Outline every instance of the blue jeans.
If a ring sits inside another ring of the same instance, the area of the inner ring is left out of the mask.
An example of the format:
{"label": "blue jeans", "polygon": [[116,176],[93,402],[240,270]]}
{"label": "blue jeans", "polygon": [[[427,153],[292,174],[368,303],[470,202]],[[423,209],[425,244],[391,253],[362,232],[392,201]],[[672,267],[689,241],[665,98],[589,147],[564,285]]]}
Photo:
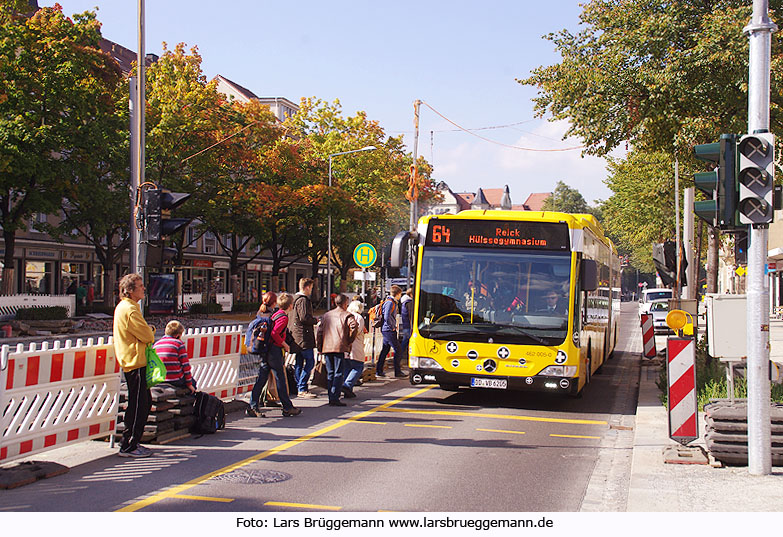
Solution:
{"label": "blue jeans", "polygon": [[401,358],[400,362],[407,365],[409,356],[409,343],[411,336],[411,329],[401,329]]}
{"label": "blue jeans", "polygon": [[281,348],[273,344],[270,344],[266,357],[262,357],[258,375],[251,394],[251,406],[257,407],[259,403],[259,399],[263,388],[267,382],[270,370],[275,372],[277,390],[279,399],[284,410],[288,411],[292,409],[293,405],[289,396],[286,384],[286,374],[284,368],[284,360]]}
{"label": "blue jeans", "polygon": [[343,385],[345,387],[352,390],[354,385],[364,369],[364,362],[352,359],[346,359],[344,367],[345,379]]}
{"label": "blue jeans", "polygon": [[400,343],[398,339],[396,331],[390,332],[382,331],[383,343],[376,367],[376,374],[381,375],[383,372],[386,357],[392,347],[394,350],[394,369],[395,375],[401,375],[401,350]]}
{"label": "blue jeans", "polygon": [[325,364],[327,371],[327,385],[329,402],[339,401],[342,385],[343,385],[344,353],[324,353]]}
{"label": "blue jeans", "polygon": [[296,353],[294,376],[297,383],[298,392],[304,392],[308,391],[308,382],[315,363],[314,356],[314,349],[304,349]]}

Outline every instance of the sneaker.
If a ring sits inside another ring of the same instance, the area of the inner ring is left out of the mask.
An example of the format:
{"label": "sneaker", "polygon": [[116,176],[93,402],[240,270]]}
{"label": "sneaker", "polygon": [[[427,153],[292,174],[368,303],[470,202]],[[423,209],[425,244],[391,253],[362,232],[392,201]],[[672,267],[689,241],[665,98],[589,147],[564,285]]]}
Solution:
{"label": "sneaker", "polygon": [[282,411],[282,415],[285,417],[290,417],[299,415],[302,411],[301,409],[296,407],[292,407],[291,409]]}
{"label": "sneaker", "polygon": [[386,376],[385,373],[379,372],[381,373],[377,372],[376,371],[376,376],[379,377],[384,377]]}
{"label": "sneaker", "polygon": [[245,412],[247,416],[252,417],[266,417],[264,413],[257,407],[252,407],[252,406],[247,408]]}
{"label": "sneaker", "polygon": [[344,385],[341,389],[341,390],[345,398],[354,398],[357,396],[356,395],[353,391],[353,390],[345,386]]}
{"label": "sneaker", "polygon": [[150,455],[152,454],[152,450],[146,447],[139,444],[137,448],[139,450]]}
{"label": "sneaker", "polygon": [[334,400],[336,401],[329,401],[328,406],[332,406],[343,407],[347,406],[346,403],[343,402],[339,400]]}
{"label": "sneaker", "polygon": [[133,458],[142,458],[151,456],[152,452],[148,449],[144,448],[145,449],[139,449],[143,446],[138,446],[137,448],[131,451],[119,451],[118,454],[120,457]]}
{"label": "sneaker", "polygon": [[396,372],[394,376],[397,378],[404,378],[408,377],[408,375],[401,372],[397,373]]}
{"label": "sneaker", "polygon": [[297,396],[299,398],[304,398],[308,399],[317,397],[317,395],[311,392],[307,391],[302,391],[304,392],[299,392]]}

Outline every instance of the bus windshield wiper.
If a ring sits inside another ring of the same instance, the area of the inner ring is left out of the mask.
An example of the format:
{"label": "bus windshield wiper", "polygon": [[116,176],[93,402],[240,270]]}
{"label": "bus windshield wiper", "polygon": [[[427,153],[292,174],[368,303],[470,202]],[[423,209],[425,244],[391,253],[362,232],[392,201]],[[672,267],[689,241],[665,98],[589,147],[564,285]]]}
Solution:
{"label": "bus windshield wiper", "polygon": [[534,334],[529,330],[522,327],[510,325],[505,325],[499,328],[498,326],[498,331],[509,329],[519,333],[530,338],[539,343],[543,345],[549,345],[549,342],[542,338]]}

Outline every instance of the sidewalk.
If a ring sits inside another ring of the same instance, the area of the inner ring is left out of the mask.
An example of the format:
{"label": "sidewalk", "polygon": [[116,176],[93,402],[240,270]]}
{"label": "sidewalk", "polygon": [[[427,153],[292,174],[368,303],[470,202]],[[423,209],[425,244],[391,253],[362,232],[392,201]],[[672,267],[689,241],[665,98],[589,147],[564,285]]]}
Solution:
{"label": "sidewalk", "polygon": [[[658,389],[655,383],[659,370],[659,366],[643,363],[641,368],[639,394],[636,415],[632,465],[627,507],[628,512],[708,512],[757,511],[778,512],[783,511],[783,468],[773,467],[773,474],[766,476],[753,476],[748,473],[747,467],[731,467],[717,468],[706,465],[682,464],[665,464],[663,458],[664,448],[680,445],[669,438],[667,409],[660,402]],[[783,320],[771,321],[770,332],[771,358],[783,362]],[[692,444],[703,447],[704,415],[700,413],[699,426],[703,436]]]}

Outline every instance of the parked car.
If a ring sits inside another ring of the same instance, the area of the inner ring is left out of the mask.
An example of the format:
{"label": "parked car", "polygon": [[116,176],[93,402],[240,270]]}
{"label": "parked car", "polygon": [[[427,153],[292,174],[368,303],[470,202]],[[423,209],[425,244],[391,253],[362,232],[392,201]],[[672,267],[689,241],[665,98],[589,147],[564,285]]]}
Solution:
{"label": "parked car", "polygon": [[668,299],[657,299],[659,300],[654,300],[649,303],[649,313],[652,314],[653,320],[654,333],[668,333],[673,332],[666,323],[666,317],[669,311]]}
{"label": "parked car", "polygon": [[650,312],[650,305],[652,301],[656,300],[673,298],[673,292],[671,289],[661,288],[653,288],[643,290],[639,302],[639,314]]}

